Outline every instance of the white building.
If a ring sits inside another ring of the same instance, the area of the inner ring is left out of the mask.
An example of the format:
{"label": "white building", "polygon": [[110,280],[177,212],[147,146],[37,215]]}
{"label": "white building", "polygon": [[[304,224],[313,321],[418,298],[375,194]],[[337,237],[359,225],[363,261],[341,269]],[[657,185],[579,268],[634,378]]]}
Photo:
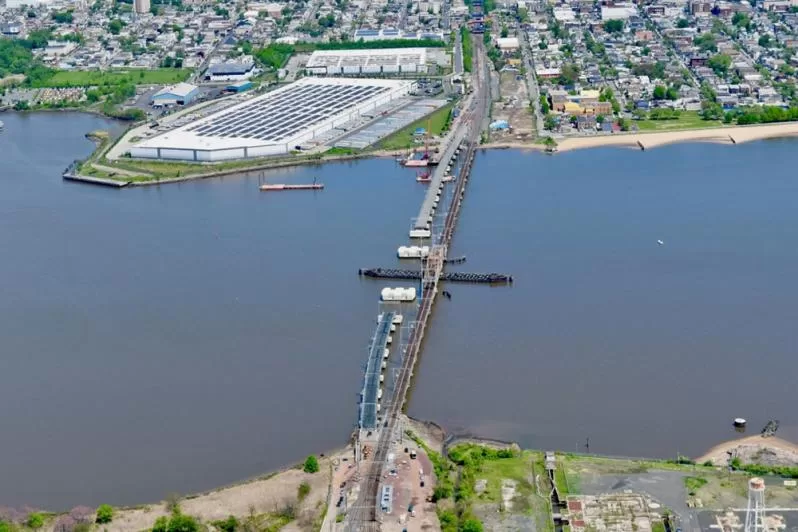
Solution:
{"label": "white building", "polygon": [[626,20],[639,14],[637,8],[634,4],[623,3],[619,3],[612,6],[602,6],[601,11],[602,21],[615,20]]}
{"label": "white building", "polygon": [[138,158],[199,161],[208,162],[285,154],[335,128],[357,119],[376,108],[408,95],[416,86],[415,82],[395,80],[338,78],[304,78],[296,82],[248,100],[152,138],[147,139],[130,148],[130,156]]}
{"label": "white building", "polygon": [[423,48],[400,48],[392,49],[349,50],[331,51],[315,51],[309,59],[306,65],[306,73],[313,75],[325,75],[329,76],[340,75],[364,75],[422,73],[427,72],[427,50]]}

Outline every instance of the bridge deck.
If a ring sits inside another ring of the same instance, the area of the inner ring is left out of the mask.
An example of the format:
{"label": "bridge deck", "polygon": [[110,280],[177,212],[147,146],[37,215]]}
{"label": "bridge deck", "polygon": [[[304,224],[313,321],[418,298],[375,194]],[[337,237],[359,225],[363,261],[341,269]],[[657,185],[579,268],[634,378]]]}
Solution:
{"label": "bridge deck", "polygon": [[381,372],[382,355],[387,346],[387,342],[395,312],[384,312],[377,326],[374,338],[370,349],[361,397],[359,421],[360,428],[373,429],[377,427],[377,415],[378,393],[380,384],[379,379]]}
{"label": "bridge deck", "polygon": [[434,205],[434,201],[446,172],[446,168],[458,148],[465,138],[466,134],[466,128],[459,127],[456,131],[452,132],[448,141],[445,149],[438,165],[432,173],[431,180],[426,195],[414,224],[414,229],[427,229],[428,221]]}

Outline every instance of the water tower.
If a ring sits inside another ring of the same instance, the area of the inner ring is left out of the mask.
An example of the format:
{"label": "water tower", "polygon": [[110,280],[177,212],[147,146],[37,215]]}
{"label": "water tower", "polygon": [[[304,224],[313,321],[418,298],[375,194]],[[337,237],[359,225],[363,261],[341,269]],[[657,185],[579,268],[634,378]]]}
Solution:
{"label": "water tower", "polygon": [[766,532],[765,517],[765,484],[763,479],[759,478],[753,478],[749,480],[748,502],[745,525],[745,532]]}

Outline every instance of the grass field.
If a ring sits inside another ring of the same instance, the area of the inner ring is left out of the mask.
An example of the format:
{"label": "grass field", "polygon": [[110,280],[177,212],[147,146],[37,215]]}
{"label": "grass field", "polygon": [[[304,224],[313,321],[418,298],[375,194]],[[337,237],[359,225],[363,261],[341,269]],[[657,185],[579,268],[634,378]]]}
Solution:
{"label": "grass field", "polygon": [[648,119],[631,121],[632,124],[637,124],[640,131],[668,131],[675,130],[698,129],[718,127],[722,125],[721,121],[703,120],[697,111],[682,111],[678,119],[670,120],[652,120]]}
{"label": "grass field", "polygon": [[177,83],[185,80],[191,75],[192,69],[163,69],[149,70],[140,69],[130,70],[96,71],[57,71],[49,78],[37,84],[41,87],[67,87],[113,85],[128,83],[143,85],[151,84],[156,85],[161,85]]}
{"label": "grass field", "polygon": [[430,135],[435,136],[439,135],[448,129],[453,104],[447,104],[446,106],[392,134],[377,143],[376,148],[380,149],[389,150],[408,149],[417,145],[413,134],[416,129],[420,127],[427,128]]}

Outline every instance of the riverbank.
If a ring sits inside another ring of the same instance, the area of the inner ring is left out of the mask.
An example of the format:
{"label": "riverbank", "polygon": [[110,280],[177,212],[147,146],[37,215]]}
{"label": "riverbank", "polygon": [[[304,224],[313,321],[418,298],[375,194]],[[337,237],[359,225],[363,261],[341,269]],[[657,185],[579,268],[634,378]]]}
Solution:
{"label": "riverbank", "polygon": [[[123,159],[115,161],[105,160],[104,155],[114,148],[103,146],[75,172],[69,172],[69,179],[94,184],[116,181],[126,186],[145,186],[174,183],[280,168],[371,158],[404,156],[408,150],[378,150],[326,156],[322,153],[284,158],[234,161],[215,164],[187,163]],[[706,142],[722,144],[740,144],[764,139],[798,137],[798,122],[776,124],[724,127],[677,131],[624,133],[602,136],[570,137],[558,141],[556,151],[560,152],[603,147],[621,147],[645,150],[671,144],[691,142]],[[525,142],[509,141],[484,144],[481,149],[519,149],[546,150],[545,145]]]}
{"label": "riverbank", "polygon": [[[565,152],[573,150],[606,147],[624,147],[644,150],[675,143],[696,142],[707,142],[725,144],[739,144],[759,140],[798,136],[798,122],[743,126],[725,126],[712,128],[659,132],[618,133],[607,135],[598,135],[579,137],[569,137],[557,140],[556,152]],[[505,149],[510,148],[545,150],[546,145],[510,141],[485,144],[483,148]]]}

